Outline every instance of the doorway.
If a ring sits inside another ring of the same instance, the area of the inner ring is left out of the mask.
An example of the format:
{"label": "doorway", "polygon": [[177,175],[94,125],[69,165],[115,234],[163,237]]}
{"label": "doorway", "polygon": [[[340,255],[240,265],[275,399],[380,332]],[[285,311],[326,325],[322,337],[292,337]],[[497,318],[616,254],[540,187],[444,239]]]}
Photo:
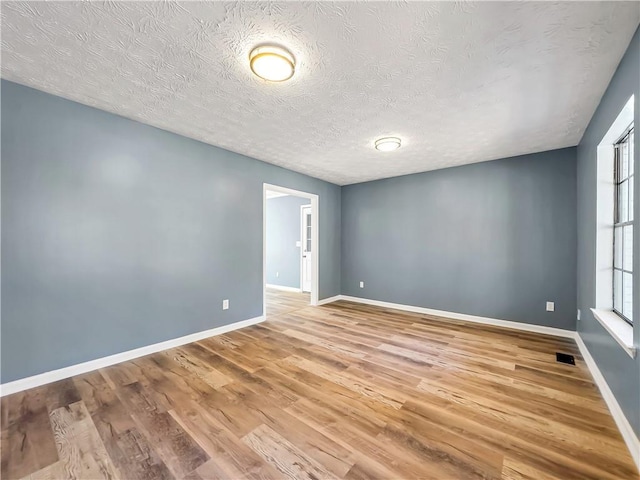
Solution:
{"label": "doorway", "polygon": [[[308,305],[316,306],[318,302],[319,270],[319,195],[264,183],[263,188],[263,313],[264,317],[286,313],[288,308],[302,308]],[[285,231],[290,231],[291,223],[279,224],[273,222],[284,222],[283,210],[287,204],[290,212],[291,205],[295,205],[296,238],[291,238]],[[291,274],[291,269],[287,266],[291,261],[297,262],[295,279]]]}

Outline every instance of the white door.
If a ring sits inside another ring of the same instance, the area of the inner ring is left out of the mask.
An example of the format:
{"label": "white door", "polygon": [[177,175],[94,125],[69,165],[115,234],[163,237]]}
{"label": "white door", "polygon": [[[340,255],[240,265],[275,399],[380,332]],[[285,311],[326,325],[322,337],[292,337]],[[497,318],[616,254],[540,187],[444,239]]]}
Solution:
{"label": "white door", "polygon": [[310,205],[301,207],[302,243],[302,261],[301,274],[302,292],[311,292],[312,262],[313,249],[312,240],[311,206]]}

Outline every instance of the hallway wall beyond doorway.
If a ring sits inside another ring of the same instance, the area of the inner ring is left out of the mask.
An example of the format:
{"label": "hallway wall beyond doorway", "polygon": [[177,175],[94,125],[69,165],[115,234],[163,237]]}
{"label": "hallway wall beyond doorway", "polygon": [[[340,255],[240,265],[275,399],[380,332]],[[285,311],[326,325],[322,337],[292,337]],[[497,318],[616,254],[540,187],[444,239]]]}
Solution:
{"label": "hallway wall beyond doorway", "polygon": [[310,204],[310,200],[303,198],[288,195],[275,198],[267,198],[266,245],[266,284],[301,289],[301,206]]}

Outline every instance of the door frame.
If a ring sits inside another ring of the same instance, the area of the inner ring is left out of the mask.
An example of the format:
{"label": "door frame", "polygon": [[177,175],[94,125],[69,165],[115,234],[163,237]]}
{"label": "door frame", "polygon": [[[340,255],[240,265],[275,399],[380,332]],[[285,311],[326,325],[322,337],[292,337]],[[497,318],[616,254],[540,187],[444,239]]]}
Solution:
{"label": "door frame", "polygon": [[[301,229],[300,234],[300,242],[301,246],[300,251],[300,291],[304,293],[304,283],[303,279],[304,265],[304,248],[305,226],[304,209],[311,209],[312,222],[311,226],[313,230],[313,210],[310,204],[300,205],[300,225]],[[313,231],[311,236],[312,244],[312,263],[313,261],[313,255],[315,254],[315,250],[313,247]],[[311,268],[313,272],[313,262]]]}
{"label": "door frame", "polygon": [[267,209],[267,191],[278,192],[311,200],[312,224],[312,235],[311,237],[312,245],[315,245],[315,253],[312,258],[312,270],[311,283],[310,306],[318,306],[319,290],[319,259],[320,255],[319,234],[319,195],[267,183],[263,183],[263,285],[263,315],[266,319],[266,231]]}

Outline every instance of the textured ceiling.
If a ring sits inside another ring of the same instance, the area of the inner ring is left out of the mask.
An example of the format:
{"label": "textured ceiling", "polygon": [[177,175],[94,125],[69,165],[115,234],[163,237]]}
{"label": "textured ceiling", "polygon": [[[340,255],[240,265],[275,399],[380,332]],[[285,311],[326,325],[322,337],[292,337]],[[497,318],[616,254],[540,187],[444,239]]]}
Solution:
{"label": "textured ceiling", "polygon": [[[341,185],[568,146],[578,142],[638,24],[640,8],[637,2],[506,2],[379,3],[153,2],[3,2],[2,7],[2,77],[130,118]],[[271,41],[287,46],[298,59],[295,78],[283,84],[269,84],[250,74],[247,58],[253,45]],[[404,145],[399,151],[385,154],[372,149],[375,138],[389,135],[400,136]]]}

